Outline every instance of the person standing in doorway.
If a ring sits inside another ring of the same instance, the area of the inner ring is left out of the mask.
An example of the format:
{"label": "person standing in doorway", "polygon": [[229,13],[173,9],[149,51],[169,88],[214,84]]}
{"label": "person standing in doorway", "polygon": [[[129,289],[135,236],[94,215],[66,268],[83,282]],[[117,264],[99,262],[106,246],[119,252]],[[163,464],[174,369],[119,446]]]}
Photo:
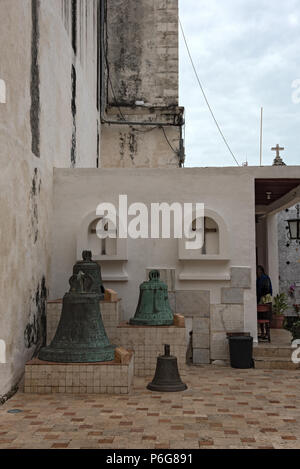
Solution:
{"label": "person standing in doorway", "polygon": [[270,278],[265,272],[264,267],[258,264],[257,269],[257,281],[256,285],[257,293],[257,304],[265,304],[272,303],[272,295],[273,293],[272,288],[272,284]]}
{"label": "person standing in doorway", "polygon": [[256,285],[257,291],[257,305],[264,305],[268,306],[268,311],[260,312],[259,317],[262,321],[260,324],[261,333],[260,338],[265,340],[266,338],[270,343],[270,324],[272,317],[272,286],[271,281],[269,277],[265,272],[263,266],[259,265],[257,268],[257,281]]}

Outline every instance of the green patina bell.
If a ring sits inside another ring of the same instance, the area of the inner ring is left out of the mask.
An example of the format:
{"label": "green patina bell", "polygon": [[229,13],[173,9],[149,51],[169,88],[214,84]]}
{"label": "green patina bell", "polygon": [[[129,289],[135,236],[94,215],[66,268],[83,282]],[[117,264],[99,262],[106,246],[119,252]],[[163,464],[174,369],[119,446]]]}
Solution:
{"label": "green patina bell", "polygon": [[99,303],[101,295],[95,291],[95,279],[89,274],[79,271],[70,278],[70,291],[66,293],[63,299],[63,305],[61,317],[55,336],[50,345],[41,349],[38,356],[40,360],[53,362],[72,363],[99,362],[114,360],[114,351],[115,347],[111,345],[105,331],[101,315]]}
{"label": "green patina bell", "polygon": [[104,292],[105,290],[103,285],[100,266],[97,262],[92,260],[92,252],[87,250],[82,252],[82,256],[83,260],[76,263],[73,268],[73,275],[77,275],[80,271],[89,275],[93,278],[94,282],[91,291],[100,295],[100,299],[104,299]]}
{"label": "green patina bell", "polygon": [[143,282],[140,286],[140,294],[138,303],[134,318],[130,319],[129,323],[133,325],[146,325],[150,326],[169,325],[173,325],[174,321],[173,313],[170,306],[168,298],[168,289],[166,284],[160,280],[160,274],[158,270],[152,270],[149,274],[149,281]]}

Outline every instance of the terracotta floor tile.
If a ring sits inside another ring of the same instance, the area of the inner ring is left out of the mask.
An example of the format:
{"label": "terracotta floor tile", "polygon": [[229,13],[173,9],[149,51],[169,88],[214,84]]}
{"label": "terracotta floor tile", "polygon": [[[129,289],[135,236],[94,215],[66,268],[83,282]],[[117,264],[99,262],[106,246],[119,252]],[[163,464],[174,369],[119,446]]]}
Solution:
{"label": "terracotta floor tile", "polygon": [[64,449],[68,447],[69,445],[69,443],[55,443],[50,447],[53,448],[60,449]]}
{"label": "terracotta floor tile", "polygon": [[[0,408],[0,449],[21,448],[52,449],[96,448],[179,449],[250,448],[300,449],[300,419],[299,370],[236,370],[229,368],[216,369],[209,366],[200,367],[189,367],[184,380],[189,385],[188,391],[169,394],[160,393],[154,394],[147,390],[148,378],[136,378],[134,387],[130,395],[100,395],[84,396],[68,394],[44,395],[18,393]],[[7,410],[17,408],[23,409],[19,414],[8,414]]]}
{"label": "terracotta floor tile", "polygon": [[114,439],[115,438],[107,438],[105,439],[101,439],[97,441],[101,444],[112,444]]}

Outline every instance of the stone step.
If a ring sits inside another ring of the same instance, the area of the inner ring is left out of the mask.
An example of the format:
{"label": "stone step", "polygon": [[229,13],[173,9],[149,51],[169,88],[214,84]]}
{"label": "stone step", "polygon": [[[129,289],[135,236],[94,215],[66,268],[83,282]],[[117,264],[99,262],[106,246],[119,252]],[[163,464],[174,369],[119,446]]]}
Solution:
{"label": "stone step", "polygon": [[254,358],[259,357],[269,357],[290,358],[293,351],[293,349],[289,346],[274,346],[270,345],[262,346],[264,345],[260,345],[256,347],[253,347],[253,356]]}
{"label": "stone step", "polygon": [[291,370],[295,370],[300,369],[300,364],[293,363],[291,359],[291,354],[289,358],[283,357],[258,357],[254,358],[255,366],[256,369],[276,369]]}

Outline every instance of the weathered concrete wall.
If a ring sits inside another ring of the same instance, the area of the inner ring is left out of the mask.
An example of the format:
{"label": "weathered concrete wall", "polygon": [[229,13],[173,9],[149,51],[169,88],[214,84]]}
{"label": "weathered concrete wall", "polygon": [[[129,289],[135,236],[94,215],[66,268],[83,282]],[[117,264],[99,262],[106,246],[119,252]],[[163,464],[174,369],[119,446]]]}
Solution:
{"label": "weathered concrete wall", "polygon": [[[178,239],[128,239],[128,253],[121,258],[127,275],[119,279],[119,270],[113,282],[112,270],[118,270],[118,262],[110,256],[108,260],[101,257],[102,272],[106,272],[107,262],[112,267],[106,280],[103,275],[105,287],[116,289],[122,300],[124,319],[134,316],[139,294],[139,284],[146,279],[146,272],[153,267],[169,274],[169,295],[172,306],[177,312],[193,319],[193,327],[196,331],[198,359],[208,359],[207,336],[209,331],[200,331],[194,320],[200,317],[210,318],[210,356],[210,360],[228,356],[226,332],[239,329],[249,332],[257,339],[255,223],[255,205],[254,182],[256,178],[296,178],[300,173],[299,167],[273,168],[246,168],[138,169],[100,169],[96,171],[81,169],[55,171],[53,234],[53,246],[50,294],[52,299],[61,298],[68,287],[68,278],[78,257],[76,246],[78,233],[82,230],[82,221],[94,211],[100,202],[112,202],[117,208],[119,194],[128,194],[128,205],[134,202],[144,202],[149,208],[150,202],[203,202],[206,208],[222,217],[228,231],[229,247],[223,258],[185,260],[179,256]],[[178,292],[185,295],[185,301],[178,302]]]}
{"label": "weathered concrete wall", "polygon": [[[182,119],[183,109],[178,107],[178,0],[117,0],[113,2],[107,2],[107,40],[104,53],[104,62],[108,78],[107,87],[107,105],[103,112],[103,121],[151,122],[152,126],[103,124],[101,131],[101,143],[102,167],[178,167],[180,163],[180,123]],[[165,123],[164,132],[155,123]],[[169,126],[170,123],[178,125]]]}
{"label": "weathered concrete wall", "polygon": [[132,0],[116,0],[107,4],[107,31],[108,39],[107,54],[112,84],[115,96],[109,90],[109,103],[115,105],[115,97],[118,105],[134,105],[137,100],[156,106],[177,105],[178,101],[178,0],[144,0],[140,1]]}
{"label": "weathered concrete wall", "polygon": [[[90,35],[93,30],[95,16],[93,10],[97,2],[89,0],[85,2],[88,14],[85,39],[78,48],[82,55],[75,56],[70,35],[72,21],[69,17],[69,32],[64,25],[64,14],[72,1],[26,0],[1,0],[1,8],[5,13],[0,30],[0,46],[1,50],[0,77],[6,84],[6,104],[0,104],[0,177],[1,193],[0,206],[1,228],[0,251],[0,339],[6,342],[6,364],[0,364],[0,396],[8,392],[23,374],[25,361],[33,356],[36,347],[44,341],[44,324],[45,303],[49,281],[49,270],[51,254],[49,233],[52,217],[53,167],[96,166],[97,150],[96,63],[95,50],[96,38]],[[77,17],[78,29],[85,24],[85,19]],[[76,87],[73,81],[76,74]],[[84,55],[87,47],[88,55]]]}
{"label": "weathered concrete wall", "polygon": [[[136,168],[179,167],[180,128],[176,127],[165,127],[164,130],[170,143],[174,150],[172,150],[167,141],[161,128],[151,127],[120,125],[114,125],[102,124],[101,129],[101,167],[106,168],[114,167],[119,168]],[[145,115],[136,114],[144,120]],[[158,113],[156,115],[158,119],[162,116]],[[130,113],[127,118],[130,119]]]}
{"label": "weathered concrete wall", "polygon": [[[280,292],[283,292],[288,295],[288,299],[289,309],[287,310],[287,314],[295,314],[293,304],[300,304],[300,247],[295,240],[289,240],[287,235],[288,231],[286,228],[288,225],[286,220],[297,217],[296,207],[295,206],[283,211],[278,214],[278,241],[279,263],[279,282]],[[289,288],[292,284],[296,284],[295,294],[292,296],[288,294]]]}

